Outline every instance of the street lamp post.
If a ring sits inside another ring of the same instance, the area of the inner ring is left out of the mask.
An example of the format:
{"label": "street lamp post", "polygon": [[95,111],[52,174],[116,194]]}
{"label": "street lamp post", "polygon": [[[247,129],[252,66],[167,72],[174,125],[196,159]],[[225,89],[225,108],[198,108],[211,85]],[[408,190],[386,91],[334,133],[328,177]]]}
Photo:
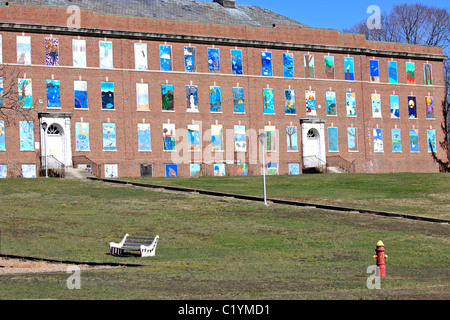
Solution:
{"label": "street lamp post", "polygon": [[262,163],[263,179],[264,197],[264,204],[267,205],[266,192],[266,188],[265,169],[265,149],[264,147],[267,139],[267,135],[265,133],[261,133],[259,136],[259,139],[262,145]]}
{"label": "street lamp post", "polygon": [[44,152],[45,160],[45,168],[46,178],[48,178],[48,174],[47,159],[47,143],[46,139],[47,133],[46,135],[47,126],[48,126],[46,122],[44,122],[43,121],[42,126],[44,133],[44,142],[45,148]]}

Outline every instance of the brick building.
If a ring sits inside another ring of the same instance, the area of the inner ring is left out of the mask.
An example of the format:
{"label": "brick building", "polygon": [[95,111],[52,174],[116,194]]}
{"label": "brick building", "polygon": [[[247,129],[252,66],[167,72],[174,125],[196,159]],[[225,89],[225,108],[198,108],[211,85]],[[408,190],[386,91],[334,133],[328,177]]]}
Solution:
{"label": "brick building", "polygon": [[[206,2],[183,0],[115,1],[16,0],[0,6],[1,59],[3,92],[16,88],[17,104],[27,115],[0,116],[0,176],[36,176],[46,164],[49,168],[60,162],[66,166],[87,167],[100,176],[136,176],[261,175],[261,155],[264,148],[268,174],[297,174],[315,167],[340,167],[357,172],[438,172],[438,167],[432,160],[430,146],[442,141],[440,108],[444,95],[443,62],[444,56],[441,48],[369,41],[359,35],[341,34],[336,30],[312,28],[260,7],[249,6],[225,0]],[[258,136],[266,132],[267,141],[262,148]]]}

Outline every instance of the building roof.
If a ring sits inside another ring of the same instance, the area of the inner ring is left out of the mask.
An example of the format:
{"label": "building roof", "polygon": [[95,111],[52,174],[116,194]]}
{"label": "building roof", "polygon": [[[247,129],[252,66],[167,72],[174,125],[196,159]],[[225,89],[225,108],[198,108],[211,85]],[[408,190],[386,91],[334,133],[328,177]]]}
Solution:
{"label": "building roof", "polygon": [[8,2],[11,4],[17,4],[39,6],[45,6],[66,7],[74,5],[78,6],[82,9],[89,9],[98,14],[124,15],[155,19],[214,24],[261,27],[285,26],[298,27],[307,27],[306,25],[264,8],[258,6],[242,5],[238,4],[239,0],[234,8],[227,8],[216,2],[211,1],[179,0],[13,0]]}

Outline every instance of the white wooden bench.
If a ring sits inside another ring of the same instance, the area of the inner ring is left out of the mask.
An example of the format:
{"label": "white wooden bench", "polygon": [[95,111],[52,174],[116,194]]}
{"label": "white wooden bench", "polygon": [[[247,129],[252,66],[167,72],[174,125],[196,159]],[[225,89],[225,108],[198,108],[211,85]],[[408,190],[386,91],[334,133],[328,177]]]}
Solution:
{"label": "white wooden bench", "polygon": [[156,248],[159,237],[157,234],[155,237],[131,236],[127,233],[120,243],[110,242],[109,246],[110,248],[110,254],[116,256],[120,256],[124,254],[124,251],[139,251],[142,257],[156,256],[155,255]]}

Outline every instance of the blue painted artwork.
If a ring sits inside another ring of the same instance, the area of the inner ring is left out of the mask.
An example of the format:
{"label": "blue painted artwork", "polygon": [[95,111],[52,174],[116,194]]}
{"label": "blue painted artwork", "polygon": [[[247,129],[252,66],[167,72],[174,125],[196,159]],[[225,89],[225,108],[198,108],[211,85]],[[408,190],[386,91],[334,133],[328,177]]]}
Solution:
{"label": "blue painted artwork", "polygon": [[178,177],[178,169],[177,164],[167,164],[166,163],[165,168],[166,177]]}
{"label": "blue painted artwork", "polygon": [[328,127],[328,151],[331,152],[337,152],[339,151],[338,138],[338,128],[336,127]]}
{"label": "blue painted artwork", "polygon": [[116,149],[116,127],[115,123],[104,123],[102,124],[103,128],[103,151],[115,151]]}
{"label": "blue painted artwork", "polygon": [[196,48],[194,47],[186,47],[185,45],[184,50],[184,56],[185,68],[185,72],[196,72]]}
{"label": "blue painted artwork", "polygon": [[345,80],[349,80],[351,81],[355,80],[354,67],[354,62],[353,58],[345,57],[347,58],[344,58],[345,79]]}
{"label": "blue painted artwork", "polygon": [[430,129],[428,130],[427,131],[427,146],[428,152],[436,152],[436,135],[435,130]]}
{"label": "blue painted artwork", "polygon": [[388,67],[389,83],[398,83],[397,65],[397,62],[395,61],[388,61]]}
{"label": "blue painted artwork", "polygon": [[209,94],[210,98],[210,112],[222,112],[221,95],[221,87],[215,86],[210,86]]}
{"label": "blue painted artwork", "polygon": [[263,103],[264,109],[263,109],[265,114],[273,114],[275,113],[274,106],[274,94],[273,89],[263,89]]}
{"label": "blue painted artwork", "polygon": [[269,77],[273,76],[272,59],[272,53],[263,51],[264,52],[261,52],[262,73],[263,76],[269,76]]}
{"label": "blue painted artwork", "polygon": [[285,114],[296,114],[296,105],[295,94],[295,90],[286,89],[285,92]]}
{"label": "blue painted artwork", "polygon": [[3,120],[0,120],[0,150],[6,150],[5,137],[5,124]]}
{"label": "blue painted artwork", "polygon": [[419,142],[418,133],[418,129],[411,129],[409,130],[410,134],[410,151],[413,152],[419,152]]}
{"label": "blue painted artwork", "polygon": [[398,118],[400,117],[399,112],[399,99],[398,95],[390,95],[390,102],[391,118]]}
{"label": "blue painted artwork", "polygon": [[373,82],[379,82],[380,80],[379,65],[379,61],[377,60],[369,60],[370,72],[370,80]]}
{"label": "blue painted artwork", "polygon": [[220,56],[219,49],[215,48],[208,48],[208,64],[209,72],[214,73],[219,73],[220,71]]}
{"label": "blue painted artwork", "polygon": [[141,151],[151,151],[151,139],[150,124],[146,124],[140,123],[138,125],[138,150]]}
{"label": "blue painted artwork", "polygon": [[163,71],[172,71],[172,47],[169,45],[160,45],[160,70]]}
{"label": "blue painted artwork", "polygon": [[283,53],[283,65],[284,77],[291,78],[295,77],[294,76],[294,57],[293,53]]}
{"label": "blue painted artwork", "polygon": [[373,138],[374,148],[374,152],[383,152],[384,149],[383,144],[383,132],[381,128],[374,128],[373,131]]}
{"label": "blue painted artwork", "polygon": [[236,113],[245,113],[244,90],[244,88],[240,87],[235,87],[231,90],[233,90],[233,112]]}
{"label": "blue painted artwork", "polygon": [[47,108],[61,108],[60,93],[60,81],[58,80],[46,80],[47,102]]}
{"label": "blue painted artwork", "polygon": [[297,163],[289,163],[289,175],[299,175],[300,173],[299,164]]}
{"label": "blue painted artwork", "polygon": [[395,152],[401,152],[402,150],[402,148],[401,129],[391,129],[392,139],[392,151]]}
{"label": "blue painted artwork", "polygon": [[74,97],[75,109],[88,109],[88,100],[87,85],[87,81],[74,81]]}
{"label": "blue painted artwork", "polygon": [[114,83],[112,82],[101,82],[101,89],[102,105],[102,109],[105,110],[113,110],[115,109],[114,102]]}
{"label": "blue painted artwork", "polygon": [[231,50],[231,60],[232,70],[232,74],[241,75],[243,74],[243,64],[242,51],[240,50]]}
{"label": "blue painted artwork", "polygon": [[188,111],[190,112],[195,111],[193,112],[198,111],[198,90],[197,86],[186,85],[186,90],[187,110]]}
{"label": "blue painted artwork", "polygon": [[76,122],[75,126],[76,136],[76,151],[89,151],[90,149],[90,140],[89,127],[89,123],[83,122]]}
{"label": "blue painted artwork", "polygon": [[414,96],[408,96],[408,114],[410,119],[415,119],[417,116],[417,112],[416,97]]}
{"label": "blue painted artwork", "polygon": [[4,164],[0,165],[0,179],[3,178],[7,178],[7,165],[2,165]]}
{"label": "blue painted artwork", "polygon": [[20,151],[34,151],[34,135],[33,122],[31,121],[21,121],[19,122],[20,142]]}

